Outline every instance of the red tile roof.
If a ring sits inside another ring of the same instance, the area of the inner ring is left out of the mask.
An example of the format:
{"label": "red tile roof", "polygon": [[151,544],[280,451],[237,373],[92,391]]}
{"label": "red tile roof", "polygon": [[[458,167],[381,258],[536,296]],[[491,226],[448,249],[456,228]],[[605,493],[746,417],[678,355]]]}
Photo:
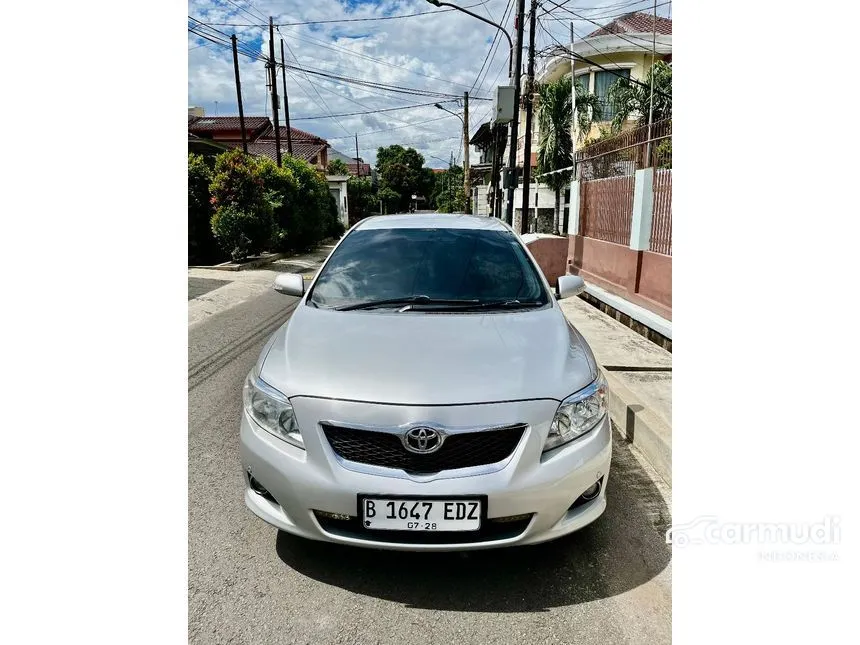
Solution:
{"label": "red tile roof", "polygon": [[[360,166],[361,174],[360,172],[362,178],[370,177],[372,172],[371,165],[363,162]],[[353,163],[347,163],[348,170],[350,175],[354,176],[358,176],[357,165],[354,161]]]}
{"label": "red tile roof", "polygon": [[[196,134],[229,131],[241,132],[241,126],[239,117],[216,117],[204,116],[192,122],[189,117],[189,131]],[[268,117],[245,117],[245,125],[247,132],[252,133],[270,123]]]}
{"label": "red tile roof", "polygon": [[[653,14],[638,12],[633,12],[618,18],[587,35],[587,37],[612,34],[643,33],[651,33],[654,29],[654,19]],[[672,35],[672,20],[657,15],[656,26],[657,34]]]}
{"label": "red tile roof", "polygon": [[[294,139],[292,149],[293,149],[292,156],[302,159],[309,162],[323,151],[328,145],[309,142],[296,142]],[[248,143],[248,150],[249,154],[266,156],[276,161],[276,146],[274,140],[259,140]],[[287,155],[287,146],[285,141],[281,141],[281,151],[283,156]],[[227,142],[227,145],[236,148],[241,148],[241,142]]]}
{"label": "red tile roof", "polygon": [[[307,141],[327,143],[325,139],[299,129],[291,127],[291,137],[293,142],[300,141]],[[274,139],[274,127],[270,125],[270,127],[266,128],[260,135],[260,139]],[[287,136],[287,128],[284,126],[279,126],[279,133],[282,141],[285,141]]]}

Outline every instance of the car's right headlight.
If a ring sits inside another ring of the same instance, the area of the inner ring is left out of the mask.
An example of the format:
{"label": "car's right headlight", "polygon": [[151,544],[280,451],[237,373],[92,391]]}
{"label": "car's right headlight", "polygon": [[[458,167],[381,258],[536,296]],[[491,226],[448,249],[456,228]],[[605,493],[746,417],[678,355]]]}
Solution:
{"label": "car's right headlight", "polygon": [[277,437],[299,448],[304,448],[303,439],[297,424],[292,406],[286,396],[263,381],[252,371],[247,377],[243,390],[243,397],[244,407],[249,416],[262,428]]}
{"label": "car's right headlight", "polygon": [[572,441],[586,434],[595,428],[605,416],[608,405],[608,387],[604,376],[600,373],[597,379],[587,387],[568,397],[561,403],[551,425],[543,450],[547,451]]}

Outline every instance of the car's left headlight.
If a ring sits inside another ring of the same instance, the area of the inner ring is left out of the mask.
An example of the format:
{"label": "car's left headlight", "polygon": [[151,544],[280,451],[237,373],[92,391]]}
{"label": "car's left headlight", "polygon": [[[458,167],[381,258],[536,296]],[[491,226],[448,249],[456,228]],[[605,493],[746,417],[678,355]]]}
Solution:
{"label": "car's left headlight", "polygon": [[260,427],[279,438],[299,448],[304,448],[303,439],[297,424],[292,406],[286,396],[263,381],[252,371],[247,377],[243,390],[243,396],[244,408],[248,414]]}
{"label": "car's left headlight", "polygon": [[565,399],[561,404],[554,418],[546,441],[543,450],[547,451],[572,441],[586,434],[595,428],[605,416],[608,405],[608,388],[605,378],[601,373],[595,381],[585,388]]}

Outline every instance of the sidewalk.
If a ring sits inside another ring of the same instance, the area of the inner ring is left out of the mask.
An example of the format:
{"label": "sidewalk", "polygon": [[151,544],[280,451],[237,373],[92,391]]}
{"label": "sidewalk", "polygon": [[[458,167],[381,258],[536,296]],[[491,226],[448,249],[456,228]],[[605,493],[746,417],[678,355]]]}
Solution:
{"label": "sidewalk", "polygon": [[308,280],[312,279],[334,247],[334,244],[323,244],[310,252],[280,259],[259,268],[230,272],[212,269],[188,268],[189,293],[188,304],[188,326],[192,326],[213,315],[231,308],[251,298],[271,290],[276,274],[284,272],[300,273]]}
{"label": "sidewalk", "polygon": [[606,376],[610,387],[610,416],[622,435],[635,444],[661,476],[671,485],[671,451],[672,357],[670,353],[579,298],[569,298],[558,302],[567,318],[586,338]]}

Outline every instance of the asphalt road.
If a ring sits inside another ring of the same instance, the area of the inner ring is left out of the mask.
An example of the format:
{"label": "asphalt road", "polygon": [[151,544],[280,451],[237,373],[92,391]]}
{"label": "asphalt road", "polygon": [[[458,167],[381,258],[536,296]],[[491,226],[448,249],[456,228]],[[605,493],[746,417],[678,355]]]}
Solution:
{"label": "asphalt road", "polygon": [[671,521],[664,488],[623,442],[616,441],[607,493],[608,509],[596,523],[562,540],[543,545],[468,553],[410,554],[357,549],[306,541],[279,533],[245,509],[238,451],[241,386],[269,335],[288,317],[297,300],[269,292],[216,315],[189,329],[189,641],[193,643],[306,643],[310,644],[361,643],[572,643],[655,644],[671,642],[671,555],[663,536]]}

